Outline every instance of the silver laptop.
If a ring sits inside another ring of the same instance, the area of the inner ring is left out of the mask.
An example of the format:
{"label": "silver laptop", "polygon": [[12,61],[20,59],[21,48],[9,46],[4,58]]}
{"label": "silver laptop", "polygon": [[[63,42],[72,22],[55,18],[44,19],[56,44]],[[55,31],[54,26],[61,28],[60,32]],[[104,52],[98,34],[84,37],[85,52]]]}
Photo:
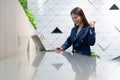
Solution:
{"label": "silver laptop", "polygon": [[48,52],[53,51],[57,51],[55,50],[46,50],[46,49],[42,43],[39,37],[37,36],[39,35],[32,35],[31,38],[32,38],[34,42],[38,49],[39,47],[40,51],[50,51]]}

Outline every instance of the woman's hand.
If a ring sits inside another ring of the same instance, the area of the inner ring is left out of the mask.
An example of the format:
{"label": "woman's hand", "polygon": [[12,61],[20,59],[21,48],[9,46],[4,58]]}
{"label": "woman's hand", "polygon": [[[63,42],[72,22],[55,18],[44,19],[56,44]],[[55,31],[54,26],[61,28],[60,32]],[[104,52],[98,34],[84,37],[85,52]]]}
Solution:
{"label": "woman's hand", "polygon": [[63,51],[63,48],[62,48],[58,46],[56,46],[55,49],[57,51],[54,51],[58,54],[62,53],[60,52]]}
{"label": "woman's hand", "polygon": [[64,49],[58,46],[57,47],[56,45],[55,50],[59,50],[62,51]]}
{"label": "woman's hand", "polygon": [[95,21],[91,21],[90,24],[91,27],[93,28],[94,27],[96,22]]}

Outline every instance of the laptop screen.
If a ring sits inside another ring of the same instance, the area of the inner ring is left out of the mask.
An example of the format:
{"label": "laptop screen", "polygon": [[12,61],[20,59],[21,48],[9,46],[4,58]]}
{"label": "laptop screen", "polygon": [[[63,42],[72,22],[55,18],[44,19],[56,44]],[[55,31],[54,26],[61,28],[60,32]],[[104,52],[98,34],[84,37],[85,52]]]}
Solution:
{"label": "laptop screen", "polygon": [[40,50],[41,51],[46,51],[46,50],[39,37],[37,36],[39,35],[32,35],[31,37],[33,40],[35,44]]}

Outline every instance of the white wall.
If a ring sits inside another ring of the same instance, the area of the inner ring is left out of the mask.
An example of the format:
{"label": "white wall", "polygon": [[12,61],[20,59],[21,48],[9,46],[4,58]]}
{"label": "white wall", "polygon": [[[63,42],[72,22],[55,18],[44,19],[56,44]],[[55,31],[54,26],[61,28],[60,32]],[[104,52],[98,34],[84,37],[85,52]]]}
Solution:
{"label": "white wall", "polygon": [[[91,47],[93,51],[100,55],[100,56],[105,55],[110,55],[110,57],[114,57],[118,55],[120,55],[120,23],[119,25],[120,17],[120,9],[116,10],[108,10],[115,4],[119,9],[120,7],[120,1],[118,0],[29,0],[29,7],[35,15],[37,18],[37,23],[38,31],[37,29],[38,34],[43,34],[45,38],[44,37],[43,44],[49,49],[53,47],[51,46],[62,45],[63,43],[69,34],[71,29],[74,25],[71,18],[70,13],[71,10],[75,7],[81,7],[85,13],[86,17],[87,17],[88,21],[95,20],[96,20],[96,27],[95,25],[96,31],[96,36],[97,40],[95,46],[93,47]],[[57,27],[64,33],[60,34],[54,34],[50,33]],[[118,29],[115,28],[117,27]]]}
{"label": "white wall", "polygon": [[34,53],[35,51],[35,46],[32,40],[31,39],[31,35],[35,34],[35,29],[34,31],[33,27],[29,21],[23,9],[19,3],[18,0],[0,0],[0,58],[4,58],[15,55],[23,54],[27,53],[27,49],[28,43],[29,41],[29,52],[30,52]]}

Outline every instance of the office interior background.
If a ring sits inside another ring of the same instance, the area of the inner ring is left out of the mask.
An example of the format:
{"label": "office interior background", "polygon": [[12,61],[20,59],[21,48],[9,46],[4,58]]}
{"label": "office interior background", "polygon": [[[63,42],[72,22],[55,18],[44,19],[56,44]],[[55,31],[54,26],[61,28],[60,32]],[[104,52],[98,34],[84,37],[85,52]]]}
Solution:
{"label": "office interior background", "polygon": [[[85,13],[86,16],[89,22],[93,20],[97,21],[96,22],[95,26],[96,34],[96,42],[95,46],[91,47],[93,52],[95,52],[99,55],[108,55],[112,57],[118,56],[120,52],[119,46],[120,42],[120,29],[119,24],[120,14],[119,16],[120,11],[119,9],[120,1],[118,0],[82,0],[84,1],[78,0],[59,0],[61,1],[56,0],[52,1],[54,0],[29,0],[28,3],[28,7],[37,18],[36,25],[37,23],[37,34],[39,35],[43,34],[44,35],[43,44],[44,44],[46,48],[50,49],[54,47],[55,46],[61,46],[69,35],[71,30],[74,25],[71,18],[70,13],[71,10],[76,7],[81,7]],[[71,51],[71,49],[67,50],[70,51]],[[55,31],[57,32],[54,32]]]}
{"label": "office interior background", "polygon": [[[41,40],[46,49],[54,49],[54,46],[61,46],[69,35],[71,30],[74,25],[71,18],[70,13],[70,12],[73,8],[78,7],[82,8],[89,22],[93,20],[97,21],[96,22],[95,26],[96,36],[96,42],[94,46],[91,46],[92,51],[94,52],[101,57],[101,59],[109,60],[114,58],[120,56],[120,22],[119,24],[120,18],[120,1],[118,0],[27,0],[27,7],[36,18],[35,24],[37,29],[36,30],[30,22],[23,8],[19,2],[18,0],[0,0],[0,71],[1,71],[0,75],[0,79],[3,80],[8,80],[8,78],[11,80],[30,80],[30,78],[29,77],[23,78],[20,77],[22,76],[33,75],[33,73],[35,69],[30,67],[31,61],[33,61],[35,56],[40,52],[34,41],[32,40],[31,36],[37,34]],[[66,51],[71,52],[72,48],[70,48]],[[17,67],[22,67],[22,68],[18,70]],[[25,72],[22,70],[27,70],[27,72],[23,73]],[[16,75],[18,74],[23,74],[20,76]],[[26,55],[21,57],[20,58],[21,55]],[[12,72],[16,74],[8,73]],[[28,68],[24,68],[24,66],[26,67]],[[15,69],[16,71],[12,70]]]}

